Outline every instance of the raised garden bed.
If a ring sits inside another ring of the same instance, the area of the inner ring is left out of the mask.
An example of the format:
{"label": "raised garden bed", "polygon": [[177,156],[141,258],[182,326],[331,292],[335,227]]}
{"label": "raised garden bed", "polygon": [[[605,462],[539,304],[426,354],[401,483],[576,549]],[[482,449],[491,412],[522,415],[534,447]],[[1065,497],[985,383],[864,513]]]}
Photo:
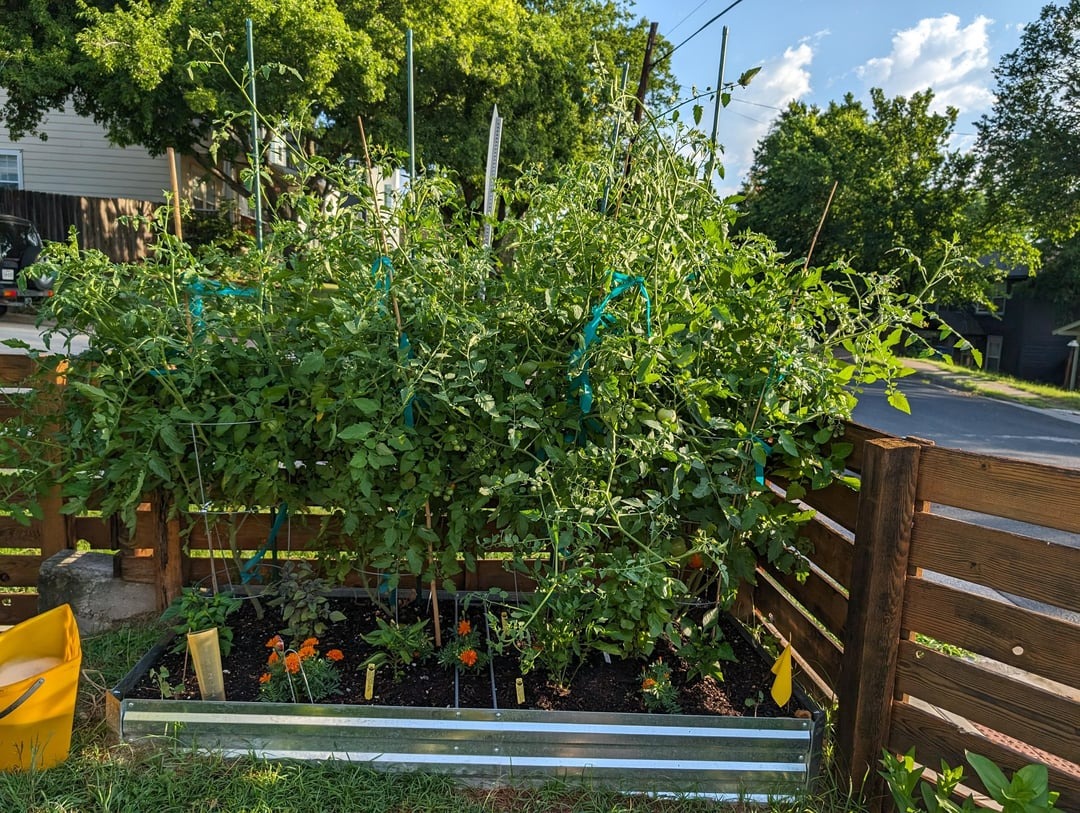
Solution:
{"label": "raised garden bed", "polygon": [[[370,701],[363,700],[365,648],[358,634],[369,629],[375,610],[366,602],[351,599],[345,607],[347,621],[330,627],[321,645],[344,650],[342,691],[327,703],[269,703],[256,700],[267,651],[261,644],[275,624],[267,619],[250,629],[247,608],[233,626],[236,643],[232,657],[225,659],[227,701],[200,701],[192,668],[184,669],[182,655],[168,655],[172,641],[161,641],[111,692],[112,721],[122,740],[134,741],[166,736],[182,745],[231,755],[254,754],[268,758],[349,760],[388,770],[424,769],[446,772],[487,784],[547,778],[579,778],[612,785],[628,792],[684,792],[723,797],[772,797],[797,794],[818,771],[825,715],[797,685],[791,702],[781,711],[768,696],[772,678],[764,654],[735,622],[725,618],[724,630],[740,661],[724,664],[724,681],[685,681],[677,660],[667,653],[684,714],[645,713],[640,697],[642,663],[595,657],[582,666],[567,690],[550,686],[538,671],[522,676],[513,659],[496,656],[480,674],[459,674],[433,664],[410,667],[398,683],[382,675]],[[162,699],[160,684],[150,676],[166,664],[171,693],[180,699]],[[443,599],[444,618],[455,618],[454,600]],[[526,700],[519,705],[514,681],[521,676]],[[402,621],[418,609],[415,603],[402,606]]]}

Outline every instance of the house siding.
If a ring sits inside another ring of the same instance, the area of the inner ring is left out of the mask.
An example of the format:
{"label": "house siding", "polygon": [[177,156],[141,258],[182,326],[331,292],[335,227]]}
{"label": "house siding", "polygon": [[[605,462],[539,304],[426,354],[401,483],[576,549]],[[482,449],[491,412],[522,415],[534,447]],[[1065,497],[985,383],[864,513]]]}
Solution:
{"label": "house siding", "polygon": [[[78,196],[132,199],[163,202],[170,183],[168,161],[165,156],[152,157],[143,147],[117,147],[109,143],[104,129],[90,119],[76,115],[70,103],[62,110],[50,111],[43,120],[39,130],[48,136],[47,141],[32,135],[18,141],[10,140],[6,127],[0,127],[0,149],[20,150],[22,158],[23,189],[35,191]],[[0,104],[5,95],[0,91]]]}

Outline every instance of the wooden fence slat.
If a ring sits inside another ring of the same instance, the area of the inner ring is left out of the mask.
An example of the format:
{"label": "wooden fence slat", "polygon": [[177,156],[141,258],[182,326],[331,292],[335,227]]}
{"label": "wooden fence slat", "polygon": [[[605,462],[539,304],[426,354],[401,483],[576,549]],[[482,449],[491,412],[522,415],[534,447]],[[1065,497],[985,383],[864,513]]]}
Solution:
{"label": "wooden fence slat", "polygon": [[35,361],[29,356],[6,353],[0,356],[0,385],[8,387],[12,387],[20,385],[36,371],[37,367]]}
{"label": "wooden fence slat", "polygon": [[26,548],[41,549],[41,530],[39,522],[28,525],[22,525],[10,517],[0,515],[0,548]]}
{"label": "wooden fence slat", "polygon": [[[936,770],[942,759],[951,767],[962,766],[966,769],[964,784],[979,790],[984,790],[966,761],[964,751],[969,750],[988,758],[1011,774],[1025,765],[1037,761],[1033,757],[998,743],[980,734],[962,730],[955,724],[940,716],[904,703],[896,703],[892,714],[893,724],[888,743],[889,749],[896,753],[904,753],[914,745],[918,762]],[[1058,765],[1048,764],[1050,789],[1059,791],[1061,795],[1056,807],[1064,811],[1080,811],[1080,775],[1064,772]]]}
{"label": "wooden fence slat", "polygon": [[1080,687],[1080,660],[1075,655],[1080,652],[1080,626],[1007,603],[920,579],[909,579],[907,584],[904,617],[904,628],[965,649],[1072,687]]}
{"label": "wooden fence slat", "polygon": [[939,653],[910,641],[902,641],[897,669],[897,690],[912,696],[1073,762],[1080,763],[1080,703],[1031,683],[1009,677],[969,661]]}
{"label": "wooden fence slat", "polygon": [[882,781],[876,771],[890,723],[897,653],[903,615],[903,600],[920,451],[921,445],[893,438],[869,441],[865,444],[863,474],[859,498],[855,556],[843,646],[845,655],[839,682],[840,701],[836,730],[836,747],[841,763],[849,777],[867,777],[866,790],[873,799],[879,795]]}
{"label": "wooden fence slat", "polygon": [[117,538],[115,521],[110,520],[99,517],[72,517],[73,535],[74,539],[87,542],[92,550],[116,550],[119,543]]}
{"label": "wooden fence slat", "polygon": [[798,658],[802,660],[827,683],[825,687],[831,694],[836,694],[836,688],[840,672],[842,651],[839,645],[828,637],[806,614],[788,600],[763,570],[757,572],[757,585],[753,587],[752,598],[756,612],[780,632],[782,636],[791,642]]}
{"label": "wooden fence slat", "polygon": [[844,626],[847,614],[847,599],[831,584],[818,573],[811,569],[802,581],[793,573],[781,573],[771,566],[766,569],[770,576],[798,601],[801,605],[836,637],[842,639]]}
{"label": "wooden fence slat", "polygon": [[850,590],[854,553],[854,545],[852,540],[815,518],[803,526],[804,534],[813,546],[813,551],[810,558],[820,569],[846,589]]}
{"label": "wooden fence slat", "polygon": [[42,558],[36,554],[10,554],[0,557],[0,587],[6,588],[19,587],[36,587]]}
{"label": "wooden fence slat", "polygon": [[912,540],[911,563],[916,566],[1080,613],[1080,580],[1069,578],[1047,578],[1047,574],[1080,573],[1080,550],[937,515],[916,514]]}
{"label": "wooden fence slat", "polygon": [[886,438],[891,436],[878,430],[848,421],[844,427],[843,435],[836,439],[842,442],[853,444],[853,449],[845,462],[848,469],[855,472],[861,472],[863,465],[863,454],[864,446],[868,441]]}
{"label": "wooden fence slat", "polygon": [[1080,532],[1080,511],[1075,510],[1080,489],[1080,470],[1063,468],[936,447],[926,448],[921,460],[917,499],[1071,532]]}
{"label": "wooden fence slat", "polygon": [[37,615],[38,594],[34,592],[20,592],[18,593],[8,593],[0,594],[0,624],[7,625],[13,625]]}
{"label": "wooden fence slat", "polygon": [[858,492],[840,482],[835,482],[824,488],[807,491],[800,501],[812,507],[832,521],[852,532],[855,528],[857,515]]}

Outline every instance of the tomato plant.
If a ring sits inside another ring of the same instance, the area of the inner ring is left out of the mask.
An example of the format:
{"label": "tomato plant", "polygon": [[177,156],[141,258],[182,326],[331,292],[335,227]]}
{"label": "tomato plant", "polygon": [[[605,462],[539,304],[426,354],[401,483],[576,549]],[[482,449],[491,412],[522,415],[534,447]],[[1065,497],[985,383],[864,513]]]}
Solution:
{"label": "tomato plant", "polygon": [[[843,478],[845,446],[833,440],[854,407],[858,386],[881,380],[902,406],[895,384],[904,371],[894,352],[926,319],[927,299],[898,292],[894,279],[835,268],[829,276],[778,254],[771,242],[752,235],[730,236],[735,208],[715,195],[689,156],[703,154],[700,137],[660,131],[648,120],[634,136],[632,173],[604,164],[569,165],[551,183],[529,174],[505,194],[512,204],[493,252],[478,245],[475,222],[450,183],[437,175],[415,180],[406,198],[389,211],[378,207],[363,174],[310,157],[304,181],[282,201],[295,218],[275,223],[264,250],[194,250],[159,229],[153,258],[139,265],[117,265],[72,244],[52,249],[49,260],[59,279],[46,316],[57,323],[53,333],[87,332],[91,350],[69,360],[58,434],[25,433],[19,444],[25,476],[62,483],[74,511],[95,497],[101,510],[131,522],[147,493],[163,490],[177,510],[215,506],[232,511],[258,506],[317,506],[341,533],[323,540],[327,554],[362,571],[385,574],[391,590],[402,573],[445,581],[492,547],[510,548],[512,566],[532,570],[541,590],[524,615],[539,660],[595,650],[647,658],[658,635],[679,634],[680,607],[691,597],[727,602],[761,554],[784,569],[797,566],[805,511],[765,486],[765,470],[785,476],[792,497]],[[562,616],[588,596],[587,623]],[[318,185],[335,191],[330,199],[303,192]],[[597,204],[610,191],[614,205],[604,213]],[[565,677],[574,665],[560,662],[549,666]]]}

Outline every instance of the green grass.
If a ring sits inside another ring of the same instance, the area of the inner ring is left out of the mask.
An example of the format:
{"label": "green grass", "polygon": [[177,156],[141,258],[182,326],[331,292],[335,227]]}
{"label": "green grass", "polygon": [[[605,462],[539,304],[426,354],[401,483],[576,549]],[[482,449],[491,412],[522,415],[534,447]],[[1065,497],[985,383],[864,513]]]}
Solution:
{"label": "green grass", "polygon": [[1063,388],[1042,383],[1027,381],[1002,374],[989,372],[981,369],[965,367],[934,359],[922,359],[923,362],[931,364],[944,372],[956,376],[951,383],[960,387],[993,397],[1016,401],[1042,408],[1054,408],[1080,411],[1080,390],[1070,391]]}
{"label": "green grass", "polygon": [[30,813],[178,813],[182,811],[291,811],[295,813],[428,813],[725,813],[762,810],[772,813],[861,813],[864,809],[855,796],[825,773],[813,794],[796,802],[777,803],[759,808],[687,798],[658,798],[625,795],[586,784],[550,782],[540,786],[494,789],[469,788],[446,776],[421,773],[382,773],[340,762],[306,763],[273,762],[253,758],[225,759],[216,755],[194,755],[162,744],[153,747],[115,744],[103,719],[103,695],[160,636],[161,626],[152,623],[86,639],[71,756],[63,764],[42,772],[0,773],[0,810]]}

